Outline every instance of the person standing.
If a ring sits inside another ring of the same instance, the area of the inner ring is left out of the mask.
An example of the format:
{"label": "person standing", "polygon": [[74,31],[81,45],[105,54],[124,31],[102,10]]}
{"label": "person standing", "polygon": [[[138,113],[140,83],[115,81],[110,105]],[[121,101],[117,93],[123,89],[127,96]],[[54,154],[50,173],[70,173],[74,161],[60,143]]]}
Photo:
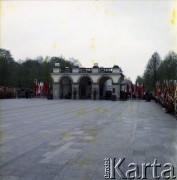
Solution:
{"label": "person standing", "polygon": [[25,96],[27,100],[29,96],[29,92],[28,87],[25,92]]}
{"label": "person standing", "polygon": [[95,87],[93,92],[94,100],[96,100],[96,97],[97,93]]}
{"label": "person standing", "polygon": [[74,89],[73,93],[74,99],[76,99],[77,92],[75,88]]}

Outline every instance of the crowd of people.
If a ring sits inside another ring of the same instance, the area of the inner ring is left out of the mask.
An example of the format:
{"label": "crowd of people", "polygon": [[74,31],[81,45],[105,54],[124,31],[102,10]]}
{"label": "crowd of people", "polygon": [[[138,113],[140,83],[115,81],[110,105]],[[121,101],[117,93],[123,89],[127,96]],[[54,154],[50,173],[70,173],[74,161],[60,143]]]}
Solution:
{"label": "crowd of people", "polygon": [[26,89],[24,88],[11,88],[4,86],[0,86],[0,99],[4,99],[17,98],[28,98],[33,97],[33,91],[27,88]]}
{"label": "crowd of people", "polygon": [[[122,91],[120,93],[120,100],[126,100],[130,98],[133,99],[137,99],[137,98],[141,99],[145,99],[147,101],[151,101],[149,100],[154,99],[156,103],[160,104],[166,111],[167,113],[176,114],[177,116],[177,84],[173,82],[167,82],[163,83],[157,83],[156,87],[155,94],[153,97],[152,94],[153,93],[141,91],[139,91],[144,93],[141,93],[133,93]],[[43,86],[40,88],[31,89],[20,88],[16,89],[3,86],[0,86],[0,99],[17,98],[21,98],[40,97],[46,97],[50,88],[44,88],[44,86]],[[96,94],[94,92],[94,94],[96,98]],[[74,94],[75,96],[77,95],[75,94]]]}
{"label": "crowd of people", "polygon": [[14,96],[13,89],[9,88],[10,87],[0,86],[0,99],[4,99],[13,98]]}
{"label": "crowd of people", "polygon": [[155,100],[158,103],[165,109],[167,113],[176,114],[177,114],[177,85],[175,83],[171,82],[168,82],[164,83],[157,83],[156,87]]}
{"label": "crowd of people", "polygon": [[33,90],[26,88],[20,88],[16,89],[16,95],[14,95],[18,98],[31,98],[35,95],[33,95]]}
{"label": "crowd of people", "polygon": [[30,98],[34,97],[37,98],[43,97],[47,97],[47,93],[40,91],[42,92],[35,92],[31,89],[25,88],[11,88],[4,86],[0,86],[0,99],[4,99],[17,98]]}

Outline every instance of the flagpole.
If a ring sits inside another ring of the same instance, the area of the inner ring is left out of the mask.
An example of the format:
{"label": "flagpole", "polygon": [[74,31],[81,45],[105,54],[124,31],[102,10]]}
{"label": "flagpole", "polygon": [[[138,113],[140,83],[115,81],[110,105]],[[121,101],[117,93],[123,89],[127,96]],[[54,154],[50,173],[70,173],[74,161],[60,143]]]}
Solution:
{"label": "flagpole", "polygon": [[34,92],[34,96],[36,99],[37,95],[37,79],[34,79],[33,90]]}
{"label": "flagpole", "polygon": [[37,99],[38,87],[38,83],[36,78],[36,97]]}

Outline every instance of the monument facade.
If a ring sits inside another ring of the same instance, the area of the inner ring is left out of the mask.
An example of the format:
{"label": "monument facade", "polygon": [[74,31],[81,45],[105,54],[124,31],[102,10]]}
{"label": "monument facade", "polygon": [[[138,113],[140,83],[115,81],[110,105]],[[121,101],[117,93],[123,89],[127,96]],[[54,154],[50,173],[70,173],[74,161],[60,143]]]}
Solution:
{"label": "monument facade", "polygon": [[111,95],[112,94],[116,95],[116,99],[119,99],[120,95],[121,82],[124,80],[124,76],[120,67],[116,65],[112,68],[107,68],[99,67],[98,64],[93,64],[95,65],[91,68],[85,68],[77,66],[74,66],[71,70],[67,67],[63,70],[62,71],[58,63],[56,63],[52,73],[51,74],[53,81],[53,98],[56,99],[93,99],[95,94],[97,100],[100,99],[109,99]]}

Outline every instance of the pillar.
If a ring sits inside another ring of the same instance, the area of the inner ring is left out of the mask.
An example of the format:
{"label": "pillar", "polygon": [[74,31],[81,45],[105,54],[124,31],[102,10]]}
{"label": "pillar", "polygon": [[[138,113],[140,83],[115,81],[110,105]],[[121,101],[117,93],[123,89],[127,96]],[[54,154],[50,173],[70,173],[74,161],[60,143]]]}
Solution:
{"label": "pillar", "polygon": [[114,83],[113,85],[112,83],[112,88],[116,89],[115,90],[116,98],[116,100],[119,100],[120,96],[120,85],[118,83]]}
{"label": "pillar", "polygon": [[120,99],[120,84],[118,82],[117,87],[117,97],[119,101]]}
{"label": "pillar", "polygon": [[53,83],[53,99],[59,99],[59,83]]}

